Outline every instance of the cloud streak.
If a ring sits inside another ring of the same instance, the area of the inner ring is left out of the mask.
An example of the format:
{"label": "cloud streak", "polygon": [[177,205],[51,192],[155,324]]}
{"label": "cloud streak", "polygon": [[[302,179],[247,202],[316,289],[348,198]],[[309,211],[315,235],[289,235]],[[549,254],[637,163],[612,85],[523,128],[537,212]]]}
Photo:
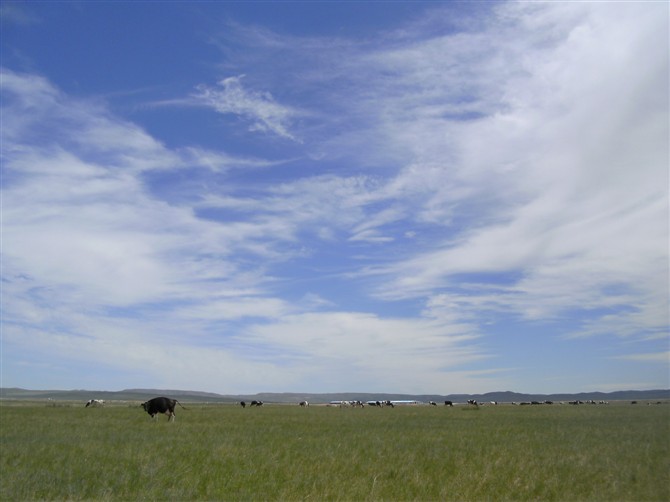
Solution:
{"label": "cloud streak", "polygon": [[300,142],[289,130],[293,119],[299,115],[298,111],[289,107],[278,104],[270,93],[246,89],[242,84],[243,75],[223,79],[218,82],[218,87],[213,87],[203,84],[197,85],[197,92],[192,95],[192,99],[197,103],[207,106],[222,114],[231,114],[239,116],[250,122],[249,130],[271,133],[284,138]]}

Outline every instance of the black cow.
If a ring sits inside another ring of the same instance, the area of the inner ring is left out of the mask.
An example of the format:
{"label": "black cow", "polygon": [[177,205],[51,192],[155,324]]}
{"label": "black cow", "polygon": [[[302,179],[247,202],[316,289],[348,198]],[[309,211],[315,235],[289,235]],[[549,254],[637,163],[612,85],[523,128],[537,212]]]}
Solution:
{"label": "black cow", "polygon": [[444,404],[446,405],[444,406],[448,406],[453,407],[453,402],[451,401],[445,400]]}
{"label": "black cow", "polygon": [[166,397],[157,397],[141,404],[141,406],[153,419],[157,413],[165,413],[168,417],[168,421],[175,420],[175,407],[178,403],[183,409],[187,409],[175,399],[171,399]]}
{"label": "black cow", "polygon": [[246,407],[246,403],[245,401],[241,401],[240,404],[241,407],[244,408]]}
{"label": "black cow", "polygon": [[251,407],[256,406],[260,407],[261,406],[263,405],[263,402],[261,401],[252,400],[250,404]]}

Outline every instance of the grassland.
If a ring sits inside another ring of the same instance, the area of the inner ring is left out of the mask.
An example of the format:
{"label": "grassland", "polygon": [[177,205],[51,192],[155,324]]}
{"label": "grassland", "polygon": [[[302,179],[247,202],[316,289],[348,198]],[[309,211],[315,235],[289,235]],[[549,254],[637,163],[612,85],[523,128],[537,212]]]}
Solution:
{"label": "grassland", "polygon": [[177,409],[177,421],[169,424],[164,416],[154,422],[138,405],[113,405],[102,408],[84,408],[82,404],[62,405],[0,403],[0,500],[12,500],[440,500],[537,500],[670,501],[670,406],[617,405],[601,406],[495,406],[476,408],[435,406],[351,409],[278,405],[252,409],[226,405],[188,405],[188,410]]}

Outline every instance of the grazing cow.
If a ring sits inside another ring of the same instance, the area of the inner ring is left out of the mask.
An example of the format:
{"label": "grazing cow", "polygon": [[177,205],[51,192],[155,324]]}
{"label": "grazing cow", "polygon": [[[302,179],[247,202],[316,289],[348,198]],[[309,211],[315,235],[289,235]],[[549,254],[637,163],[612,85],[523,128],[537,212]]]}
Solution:
{"label": "grazing cow", "polygon": [[94,407],[100,406],[104,406],[104,400],[92,399],[91,399],[86,403],[85,407],[93,406]]}
{"label": "grazing cow", "polygon": [[246,403],[245,401],[241,401],[240,404],[241,407],[244,408],[246,407]]}
{"label": "grazing cow", "polygon": [[476,400],[472,399],[467,401],[469,405],[478,406],[478,404]]}
{"label": "grazing cow", "polygon": [[453,407],[453,402],[451,401],[445,400],[444,404],[446,405],[444,406],[448,406]]}
{"label": "grazing cow", "polygon": [[298,404],[302,407],[308,407],[309,405],[308,401],[303,401]]}
{"label": "grazing cow", "polygon": [[175,417],[175,407],[178,403],[183,409],[187,409],[175,399],[171,399],[166,397],[157,397],[141,404],[141,407],[153,418],[159,413],[167,414],[168,418],[168,421],[174,421]]}
{"label": "grazing cow", "polygon": [[429,405],[436,406],[436,402],[432,401],[429,401]]}
{"label": "grazing cow", "polygon": [[262,401],[258,401],[254,400],[250,403],[250,407],[256,406],[259,407],[263,405],[263,403]]}

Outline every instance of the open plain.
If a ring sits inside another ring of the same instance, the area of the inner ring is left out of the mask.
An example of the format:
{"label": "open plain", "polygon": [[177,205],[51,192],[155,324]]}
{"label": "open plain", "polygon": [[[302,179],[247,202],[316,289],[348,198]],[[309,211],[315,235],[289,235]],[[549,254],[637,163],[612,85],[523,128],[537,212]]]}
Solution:
{"label": "open plain", "polygon": [[480,406],[397,406],[393,408],[344,408],[323,406],[273,405],[244,409],[235,405],[184,403],[188,410],[178,409],[176,422],[168,422],[163,414],[153,421],[136,402],[108,402],[104,407],[86,408],[82,402],[0,402],[0,500],[497,500],[670,501],[670,404],[622,403],[603,405]]}

